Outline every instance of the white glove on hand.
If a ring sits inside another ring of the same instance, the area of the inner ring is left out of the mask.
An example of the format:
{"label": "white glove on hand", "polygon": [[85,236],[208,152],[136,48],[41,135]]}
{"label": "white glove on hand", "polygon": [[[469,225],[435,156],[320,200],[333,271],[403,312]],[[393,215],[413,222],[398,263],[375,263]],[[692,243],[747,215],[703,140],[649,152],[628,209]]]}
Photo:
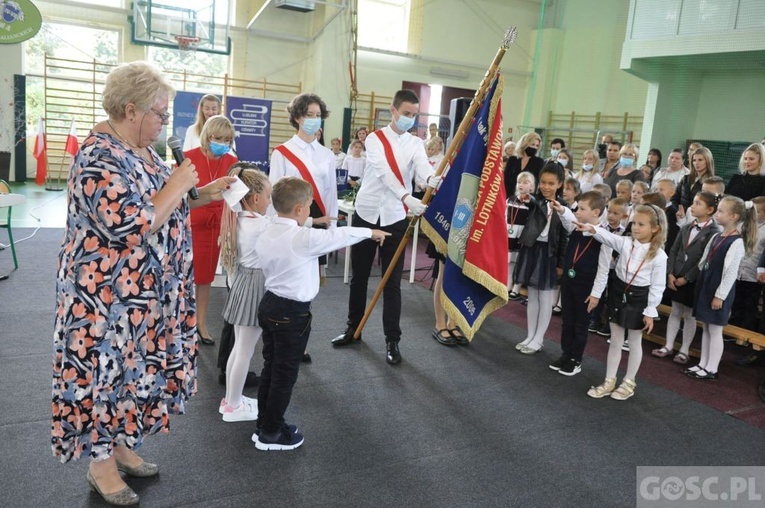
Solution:
{"label": "white glove on hand", "polygon": [[407,207],[411,213],[412,213],[416,216],[420,216],[426,210],[427,206],[423,204],[420,200],[410,195],[404,196],[403,202]]}
{"label": "white glove on hand", "polygon": [[432,187],[430,188],[436,189],[441,182],[443,178],[443,176],[439,175],[433,175],[427,179],[427,186]]}

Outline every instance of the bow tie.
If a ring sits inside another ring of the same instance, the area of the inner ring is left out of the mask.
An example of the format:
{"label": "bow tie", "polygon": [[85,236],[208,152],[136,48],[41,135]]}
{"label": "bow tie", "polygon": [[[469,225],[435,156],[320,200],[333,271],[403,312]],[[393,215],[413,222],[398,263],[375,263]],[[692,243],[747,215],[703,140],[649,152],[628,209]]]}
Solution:
{"label": "bow tie", "polygon": [[702,226],[697,224],[698,225],[695,225],[696,232],[697,231],[701,231],[703,229]]}
{"label": "bow tie", "polygon": [[618,231],[619,228],[614,228],[609,225],[610,226],[607,226],[609,232],[613,233]]}

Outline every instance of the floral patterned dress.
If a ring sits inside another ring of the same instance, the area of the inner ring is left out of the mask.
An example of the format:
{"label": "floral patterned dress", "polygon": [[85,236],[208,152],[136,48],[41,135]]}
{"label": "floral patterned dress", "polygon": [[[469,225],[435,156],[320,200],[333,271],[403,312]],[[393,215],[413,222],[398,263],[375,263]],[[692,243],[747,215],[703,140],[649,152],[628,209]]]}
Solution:
{"label": "floral patterned dress", "polygon": [[169,430],[169,413],[185,413],[185,401],[196,392],[197,337],[189,210],[186,198],[157,232],[150,232],[156,215],[151,200],[169,178],[169,170],[151,148],[152,165],[107,133],[91,133],[81,148],[69,177],[67,227],[58,261],[52,392],[52,450],[63,462],[89,456],[97,460],[108,458],[115,444],[139,449],[144,436]]}

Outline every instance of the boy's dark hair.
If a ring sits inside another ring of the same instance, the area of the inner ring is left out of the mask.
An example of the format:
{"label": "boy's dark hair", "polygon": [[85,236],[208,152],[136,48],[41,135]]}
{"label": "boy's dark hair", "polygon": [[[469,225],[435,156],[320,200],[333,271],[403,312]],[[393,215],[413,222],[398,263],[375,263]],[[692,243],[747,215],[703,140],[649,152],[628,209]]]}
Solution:
{"label": "boy's dark hair", "polygon": [[395,109],[399,108],[403,102],[408,102],[414,104],[419,104],[419,99],[416,93],[412,90],[407,89],[403,89],[396,92],[394,96],[392,104]]}
{"label": "boy's dark hair", "polygon": [[540,181],[543,174],[550,174],[555,175],[558,180],[561,184],[565,182],[565,170],[561,164],[556,161],[548,161],[543,167],[540,171],[539,176]]}
{"label": "boy's dark hair", "polygon": [[565,142],[563,139],[559,138],[555,138],[551,141],[550,145],[552,146],[554,144],[558,144],[562,147],[560,148],[565,148],[566,146]]}
{"label": "boy's dark hair", "polygon": [[614,140],[610,142],[609,141],[608,145],[615,145],[619,147],[620,150],[623,146],[621,142]]}
{"label": "boy's dark hair", "polygon": [[650,193],[646,193],[641,197],[643,204],[651,204],[656,206],[663,210],[666,208],[666,200],[662,194],[658,192],[654,192]]}
{"label": "boy's dark hair", "polygon": [[290,123],[295,129],[299,129],[298,119],[307,115],[308,107],[312,104],[318,104],[320,108],[320,115],[321,119],[325,119],[329,116],[329,112],[325,103],[318,95],[310,93],[305,93],[299,95],[292,99],[287,108]]}
{"label": "boy's dark hair", "polygon": [[683,149],[679,148],[675,148],[671,150],[671,153],[678,153],[682,156],[684,153]]}
{"label": "boy's dark hair", "polygon": [[305,203],[313,198],[313,191],[311,186],[308,182],[296,177],[283,177],[273,186],[272,193],[272,201],[274,208],[278,213],[289,214],[293,212],[295,206]]}
{"label": "boy's dark hair", "polygon": [[577,198],[581,195],[581,183],[576,178],[572,177],[567,177],[564,182],[564,187],[571,187],[574,191]]}
{"label": "boy's dark hair", "polygon": [[602,214],[605,209],[606,205],[606,199],[600,192],[596,191],[589,191],[580,195],[578,199],[578,203],[585,202],[592,210],[598,210]]}

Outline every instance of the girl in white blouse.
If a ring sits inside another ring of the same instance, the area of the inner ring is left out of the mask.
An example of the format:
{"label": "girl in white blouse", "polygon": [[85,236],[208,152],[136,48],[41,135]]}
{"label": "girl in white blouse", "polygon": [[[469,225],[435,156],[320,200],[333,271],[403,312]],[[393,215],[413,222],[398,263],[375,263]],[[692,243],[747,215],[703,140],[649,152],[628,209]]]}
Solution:
{"label": "girl in white blouse", "polygon": [[[599,386],[590,388],[588,395],[594,398],[601,398],[609,395],[615,400],[625,400],[633,395],[636,387],[635,378],[642,359],[642,332],[650,333],[666,286],[667,255],[662,249],[666,239],[667,221],[663,210],[653,205],[637,205],[635,211],[631,237],[618,236],[602,228],[576,222],[578,230],[593,233],[596,240],[614,249],[619,255],[615,271],[616,276],[609,287],[608,306],[608,318],[611,330],[611,340],[607,360],[606,380]],[[622,353],[626,329],[629,342],[629,356],[626,374],[620,386],[616,389],[616,377]]]}
{"label": "girl in white blouse", "polygon": [[720,202],[715,218],[723,230],[710,240],[699,263],[700,274],[697,283],[694,316],[703,323],[701,356],[699,364],[683,371],[690,377],[697,379],[718,379],[717,371],[723,351],[723,329],[728,323],[735,294],[735,284],[740,263],[746,254],[751,254],[754,249],[757,239],[756,208],[750,200],[746,202],[734,196],[726,196]]}

